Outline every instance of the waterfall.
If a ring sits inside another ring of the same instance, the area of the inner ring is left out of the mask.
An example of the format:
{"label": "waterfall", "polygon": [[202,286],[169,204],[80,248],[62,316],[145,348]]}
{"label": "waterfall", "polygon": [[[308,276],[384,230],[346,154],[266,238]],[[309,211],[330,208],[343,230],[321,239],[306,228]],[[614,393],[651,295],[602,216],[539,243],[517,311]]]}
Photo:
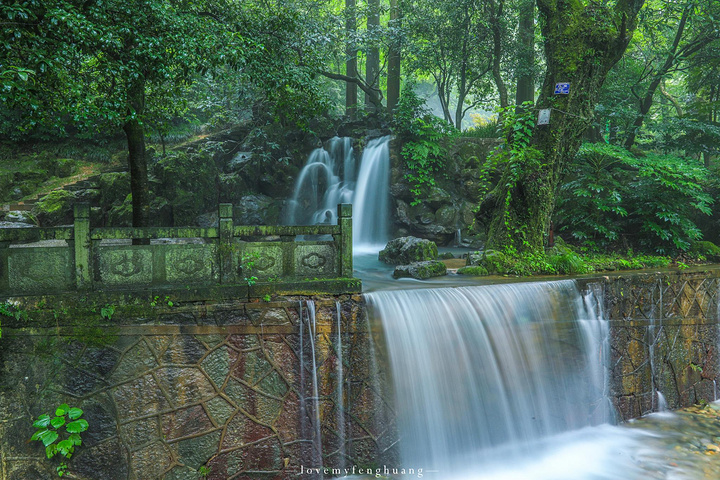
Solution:
{"label": "waterfall", "polygon": [[355,191],[353,198],[354,209],[353,218],[353,238],[355,251],[370,250],[376,252],[383,248],[388,239],[390,161],[389,156],[389,137],[384,137],[369,142],[363,153]]}
{"label": "waterfall", "polygon": [[525,455],[530,444],[535,450],[546,437],[612,421],[612,407],[608,397],[608,326],[592,290],[581,296],[573,280],[565,281],[472,287],[377,292],[365,294],[373,320],[381,322],[391,365],[403,463],[439,473],[442,478],[463,478],[461,471],[482,471],[482,464],[500,456],[510,462],[517,456]]}
{"label": "waterfall", "polygon": [[[308,316],[308,320],[307,324],[310,343],[312,366],[312,389],[313,395],[312,399],[313,410],[312,408],[314,430],[313,441],[313,463],[317,466],[322,465],[323,457],[321,430],[321,425],[317,368],[315,348],[315,340],[317,332],[315,309],[315,303],[311,300],[306,301]],[[323,476],[321,472],[318,477],[322,480]]]}
{"label": "waterfall", "polygon": [[345,467],[346,448],[345,443],[346,439],[345,430],[344,386],[343,348],[342,339],[342,326],[341,307],[340,302],[336,302],[337,322],[336,326],[337,328],[336,349],[337,353],[336,408],[337,415],[336,419],[337,429],[337,434],[339,438],[339,449],[338,453],[339,459],[338,467],[343,471]]}
{"label": "waterfall", "polygon": [[288,204],[284,223],[291,225],[334,224],[338,221],[336,207],[338,203],[353,203],[353,212],[354,248],[379,250],[388,241],[389,207],[389,180],[390,176],[389,137],[380,138],[369,141],[363,152],[359,165],[356,165],[351,139],[335,137],[328,142],[328,149],[318,148],[310,154],[296,181],[293,195]]}

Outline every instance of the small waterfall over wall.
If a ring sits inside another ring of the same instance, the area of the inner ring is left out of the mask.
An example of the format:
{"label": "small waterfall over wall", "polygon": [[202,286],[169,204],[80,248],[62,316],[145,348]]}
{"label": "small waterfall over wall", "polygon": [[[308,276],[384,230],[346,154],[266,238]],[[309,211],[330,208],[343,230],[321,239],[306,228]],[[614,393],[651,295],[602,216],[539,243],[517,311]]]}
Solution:
{"label": "small waterfall over wall", "polygon": [[388,240],[389,209],[389,179],[390,175],[389,136],[371,140],[364,149],[360,162],[356,163],[351,139],[335,137],[328,142],[327,149],[319,148],[312,152],[296,181],[293,196],[290,200],[286,216],[286,223],[291,225],[334,224],[337,220],[337,203],[353,203],[353,215],[354,243],[356,250],[371,249],[379,250]]}
{"label": "small waterfall over wall", "polygon": [[459,470],[497,456],[496,449],[508,447],[508,451],[522,450],[519,446],[538,442],[548,435],[612,421],[612,407],[608,397],[608,378],[604,363],[608,355],[608,328],[593,292],[581,296],[573,280],[478,287],[376,292],[365,295],[373,317],[382,322],[394,380],[401,450],[404,464],[439,471],[443,478],[453,478]]}

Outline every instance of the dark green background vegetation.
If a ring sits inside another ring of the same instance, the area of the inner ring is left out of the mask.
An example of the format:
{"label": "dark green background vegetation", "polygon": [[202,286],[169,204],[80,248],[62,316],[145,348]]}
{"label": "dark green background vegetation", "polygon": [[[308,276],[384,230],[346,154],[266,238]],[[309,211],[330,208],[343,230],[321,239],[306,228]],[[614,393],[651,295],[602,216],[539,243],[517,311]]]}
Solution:
{"label": "dark green background vegetation", "polygon": [[[280,186],[298,172],[300,152],[314,142],[344,132],[360,136],[389,127],[397,137],[397,161],[417,203],[421,204],[446,171],[448,147],[461,136],[497,138],[500,146],[486,158],[476,160],[478,190],[475,229],[491,248],[507,256],[537,257],[560,234],[569,248],[580,253],[636,252],[712,260],[717,253],[707,241],[718,242],[717,159],[720,148],[720,3],[715,0],[578,0],[570,2],[555,0],[344,0],[243,1],[105,0],[4,1],[0,8],[0,137],[0,189],[2,201],[21,200],[102,171],[129,169],[119,182],[106,182],[99,188],[115,211],[106,221],[142,226],[163,221],[189,223],[219,200],[262,203],[252,186],[265,185],[263,194],[278,197],[288,194]],[[231,157],[217,132],[236,132],[254,157],[243,169],[229,170],[221,163]],[[55,193],[46,202],[49,210],[65,209],[66,193]],[[535,125],[540,108],[551,108],[551,125]],[[570,95],[554,95],[555,82],[571,82]]]}

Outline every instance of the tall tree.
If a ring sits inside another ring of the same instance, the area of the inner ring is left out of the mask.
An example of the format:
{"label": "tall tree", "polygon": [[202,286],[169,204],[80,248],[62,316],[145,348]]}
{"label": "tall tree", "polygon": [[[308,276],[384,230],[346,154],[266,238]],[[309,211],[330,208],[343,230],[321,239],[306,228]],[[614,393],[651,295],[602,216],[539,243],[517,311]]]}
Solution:
{"label": "tall tree", "polygon": [[401,59],[401,40],[402,36],[401,29],[401,15],[398,0],[390,0],[390,19],[389,23],[390,39],[388,51],[387,95],[387,109],[391,116],[398,102],[400,93]]}
{"label": "tall tree", "polygon": [[535,60],[534,50],[535,46],[535,4],[534,0],[522,0],[519,7],[518,24],[518,35],[517,58],[516,76],[517,80],[516,85],[516,98],[515,103],[519,106],[528,101],[534,102],[535,86],[534,64]]}
{"label": "tall tree", "polygon": [[687,60],[720,39],[720,4],[713,0],[686,1],[677,3],[648,4],[648,8],[644,9],[646,19],[643,23],[644,41],[638,43],[637,48],[643,50],[642,56],[647,59],[643,74],[631,88],[632,93],[637,101],[637,112],[635,118],[626,135],[624,146],[629,149],[634,145],[638,134],[651,108],[656,93],[668,76],[685,68]]}
{"label": "tall tree", "polygon": [[[575,154],[580,146],[585,129],[590,125],[600,89],[609,71],[626,49],[636,27],[637,15],[645,0],[619,0],[613,3],[601,4],[593,1],[537,0],[547,68],[543,84],[536,107],[553,110],[550,125],[539,125],[529,130],[529,149],[518,148],[517,155],[510,155],[501,180],[492,196],[495,200],[487,247],[529,253],[541,253],[555,202],[555,194],[565,165]],[[555,87],[557,82],[570,82],[570,92],[566,95],[555,95]]]}
{"label": "tall tree", "polygon": [[411,68],[422,74],[431,76],[435,84],[445,120],[459,128],[467,111],[476,106],[488,92],[488,75],[493,69],[493,34],[488,25],[482,3],[478,0],[448,0],[428,1],[411,2],[405,17],[408,31],[408,49],[411,56]]}
{"label": "tall tree", "polygon": [[[357,49],[354,44],[354,40],[357,28],[356,0],[345,0],[346,32],[346,39],[347,45],[345,53],[346,55],[346,76],[349,78],[358,78],[358,60]],[[345,82],[346,94],[346,114],[352,117],[356,115],[358,99],[357,83],[353,82]]]}
{"label": "tall tree", "polygon": [[[366,80],[371,89],[379,89],[380,69],[380,50],[378,45],[381,33],[380,26],[380,0],[368,0],[367,30],[370,42],[369,42],[366,54],[366,70],[365,74]],[[371,94],[366,93],[365,102],[367,111],[376,111],[378,108],[377,102],[373,99]]]}
{"label": "tall tree", "polygon": [[[45,51],[42,57],[25,57],[33,62],[32,68],[42,72],[52,66],[62,72],[39,77],[39,84],[59,78],[64,73],[61,84],[55,81],[52,87],[66,94],[62,111],[45,110],[44,115],[51,117],[70,114],[77,125],[95,124],[99,128],[122,128],[127,139],[133,210],[133,226],[147,226],[149,221],[149,193],[145,139],[145,123],[152,112],[147,110],[146,94],[153,87],[156,92],[189,83],[193,73],[207,68],[223,54],[228,60],[234,56],[234,51],[243,51],[242,37],[230,33],[220,21],[220,4],[209,2],[178,3],[168,0],[107,0],[102,2],[63,0],[49,0],[45,2],[34,3],[22,28],[28,38],[27,51],[33,51],[35,46]],[[34,91],[35,95],[42,94],[46,86]],[[27,97],[27,103],[38,102],[37,98]]]}

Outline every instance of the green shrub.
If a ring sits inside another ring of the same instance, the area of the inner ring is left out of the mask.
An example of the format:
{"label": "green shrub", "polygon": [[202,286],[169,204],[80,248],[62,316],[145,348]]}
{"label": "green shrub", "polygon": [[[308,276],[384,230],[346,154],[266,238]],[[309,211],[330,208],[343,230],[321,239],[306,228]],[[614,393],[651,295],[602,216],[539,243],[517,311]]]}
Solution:
{"label": "green shrub", "polygon": [[666,155],[649,154],[642,158],[636,157],[620,147],[604,144],[584,144],[579,151],[566,183],[561,187],[556,217],[560,230],[569,232],[582,245],[594,251],[619,246],[621,240],[634,247],[663,254],[674,254],[688,250],[692,242],[701,238],[701,231],[693,221],[693,216],[699,214],[709,215],[713,199],[703,189],[709,175],[704,167],[688,160]]}
{"label": "green shrub", "polygon": [[431,114],[430,110],[425,105],[425,101],[416,94],[411,85],[405,87],[394,112],[393,123],[393,131],[402,143],[401,155],[407,171],[406,178],[411,184],[411,191],[414,198],[412,205],[419,205],[421,194],[436,185],[435,177],[442,169],[444,165],[444,157],[447,151],[440,141],[458,132],[452,126],[443,120]]}

